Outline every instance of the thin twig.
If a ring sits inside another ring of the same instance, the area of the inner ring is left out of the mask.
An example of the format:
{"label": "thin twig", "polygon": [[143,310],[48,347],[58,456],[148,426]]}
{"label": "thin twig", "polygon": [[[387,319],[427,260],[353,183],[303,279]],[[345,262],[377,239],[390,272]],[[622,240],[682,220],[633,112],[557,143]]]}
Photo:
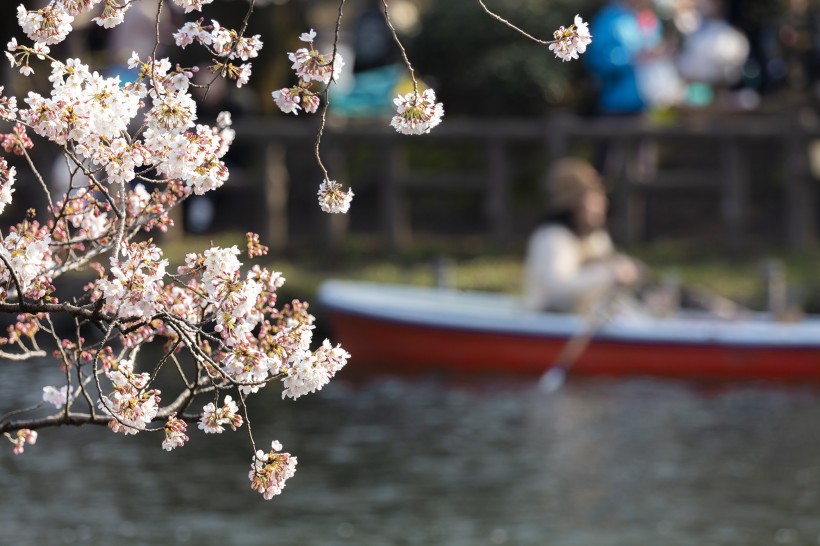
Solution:
{"label": "thin twig", "polygon": [[321,158],[320,151],[320,147],[323,134],[326,123],[327,113],[330,105],[329,92],[330,85],[334,83],[333,74],[333,68],[338,49],[338,43],[345,0],[340,0],[335,30],[332,53],[329,63],[331,72],[331,76],[329,81],[323,92],[324,102],[320,119],[320,123],[314,147],[314,154],[318,164],[323,173],[325,180],[330,181],[330,176]]}
{"label": "thin twig", "polygon": [[49,209],[52,209],[53,205],[53,200],[49,190],[42,176],[39,171],[34,164],[30,156],[27,151],[23,148],[22,152],[35,176],[36,177],[45,193],[48,200]]}
{"label": "thin twig", "polygon": [[249,417],[249,413],[246,402],[245,395],[239,390],[239,396],[244,412],[245,417],[245,421],[247,426],[248,435],[251,443],[254,455],[257,451],[257,448],[255,442],[252,431],[251,424]]}
{"label": "thin twig", "polygon": [[7,422],[13,416],[34,411],[44,406],[45,402],[42,401],[35,405],[25,408],[16,409],[9,412],[0,417],[0,424]]}
{"label": "thin twig", "polygon": [[[249,23],[249,20],[255,6],[255,0],[250,0],[248,9],[243,20],[242,25],[237,35],[236,43],[234,45],[231,52],[236,52],[239,42],[244,35],[244,33]],[[203,95],[203,101],[206,99],[209,91],[214,82],[220,77],[224,77],[227,67],[230,53],[225,56],[226,62],[222,64],[222,68],[217,72],[215,74],[213,79],[205,85],[204,84],[205,91]]]}
{"label": "thin twig", "polygon": [[155,71],[156,61],[156,56],[160,42],[160,24],[161,16],[164,0],[158,0],[158,4],[155,21],[155,43],[152,51],[151,60],[151,84],[156,91],[158,96],[161,94],[159,87],[157,84]]}
{"label": "thin twig", "polygon": [[493,18],[512,29],[518,32],[531,40],[543,45],[548,45],[552,42],[539,39],[531,35],[502,17],[488,9],[482,0],[477,0],[478,2],[485,12]]}
{"label": "thin twig", "polygon": [[71,364],[59,337],[57,334],[50,314],[46,315],[46,319],[50,327],[50,329],[41,328],[51,334],[63,361],[66,380],[66,402],[64,408],[64,416],[68,418],[70,411],[72,386],[71,388],[70,364]]}
{"label": "thin twig", "polygon": [[82,372],[82,364],[80,355],[82,354],[83,348],[83,340],[80,329],[80,322],[77,317],[74,317],[75,325],[75,333],[78,344],[76,349],[77,353],[77,362],[76,369],[79,386],[78,388],[89,406],[89,410],[92,416],[96,418],[96,414],[95,407],[92,400],[85,387],[86,381],[83,377]]}
{"label": "thin twig", "polygon": [[382,0],[385,21],[387,26],[390,30],[393,38],[400,50],[402,58],[409,71],[412,81],[414,95],[418,96],[418,86],[414,70],[410,62],[405,49],[398,36],[396,30],[391,21],[389,14],[388,5],[386,0]]}
{"label": "thin twig", "polygon": [[25,302],[24,295],[20,282],[16,273],[13,269],[10,263],[4,255],[0,254],[0,258],[8,270],[16,289],[19,301],[19,305],[23,311],[28,311],[28,304]]}

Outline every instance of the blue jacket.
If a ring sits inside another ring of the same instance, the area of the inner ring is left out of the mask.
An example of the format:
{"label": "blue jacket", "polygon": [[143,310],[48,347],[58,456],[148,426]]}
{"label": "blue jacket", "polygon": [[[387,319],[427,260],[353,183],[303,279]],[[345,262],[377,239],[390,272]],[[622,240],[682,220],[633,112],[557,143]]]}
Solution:
{"label": "blue jacket", "polygon": [[585,56],[588,66],[596,77],[599,87],[598,106],[601,114],[638,113],[645,109],[645,103],[641,96],[636,75],[637,62],[642,53],[652,50],[660,44],[662,36],[662,29],[659,21],[650,11],[638,13],[619,3],[611,3],[603,8],[591,21],[590,28],[592,39]]}

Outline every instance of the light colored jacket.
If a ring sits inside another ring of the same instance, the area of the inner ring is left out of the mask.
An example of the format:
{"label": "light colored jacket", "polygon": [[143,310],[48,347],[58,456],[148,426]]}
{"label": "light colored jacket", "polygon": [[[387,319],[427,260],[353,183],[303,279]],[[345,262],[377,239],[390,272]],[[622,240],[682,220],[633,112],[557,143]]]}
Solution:
{"label": "light colored jacket", "polygon": [[530,237],[524,267],[523,294],[525,306],[533,310],[570,311],[584,311],[597,302],[618,283],[609,261],[615,254],[614,246],[606,231],[598,230],[584,237],[580,237],[566,227],[555,224],[540,226]]}

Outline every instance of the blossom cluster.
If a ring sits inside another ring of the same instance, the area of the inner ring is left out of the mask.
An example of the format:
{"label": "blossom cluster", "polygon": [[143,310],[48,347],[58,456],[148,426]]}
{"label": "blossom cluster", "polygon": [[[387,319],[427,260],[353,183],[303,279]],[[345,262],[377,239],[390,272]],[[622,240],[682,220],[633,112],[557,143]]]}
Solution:
{"label": "blossom cluster", "polygon": [[0,120],[8,121],[12,121],[16,119],[18,110],[16,97],[9,97],[4,95],[4,86],[0,86]]}
{"label": "blossom cluster", "polygon": [[51,247],[51,235],[47,227],[35,222],[25,222],[12,228],[0,244],[0,296],[6,298],[11,293],[15,293],[19,290],[25,296],[35,300],[45,297],[52,290],[50,277],[47,272],[55,264]]}
{"label": "blossom cluster", "polygon": [[4,211],[5,207],[12,202],[12,194],[14,190],[13,186],[15,181],[16,173],[16,168],[9,166],[5,158],[0,157],[0,215]]}
{"label": "blossom cluster", "polygon": [[25,444],[33,445],[36,443],[38,435],[37,431],[23,428],[18,430],[14,436],[7,433],[5,435],[12,444],[13,446],[12,450],[15,455],[19,455],[24,452]]}
{"label": "blossom cluster", "polygon": [[139,373],[134,373],[133,362],[128,360],[120,360],[115,366],[104,373],[110,381],[114,390],[109,396],[102,395],[98,407],[107,414],[113,416],[108,425],[113,431],[128,435],[133,435],[144,429],[157,415],[159,409],[160,391],[156,389],[148,389],[151,377],[147,372]]}
{"label": "blossom cluster", "polygon": [[[179,268],[179,274],[192,276],[189,285],[198,289],[198,306],[213,314],[216,325],[215,330],[224,341],[224,347],[214,358],[215,369],[213,374],[237,386],[243,394],[255,393],[273,378],[281,378],[285,386],[284,393],[291,393],[292,397],[321,388],[346,362],[349,355],[340,348],[328,359],[327,342],[314,352],[310,351],[314,317],[308,313],[306,304],[295,301],[280,311],[275,310],[276,291],[284,281],[281,274],[254,267],[243,278],[240,271],[239,250],[235,246],[228,248],[211,248],[201,254],[191,253],[186,258],[186,266]],[[265,317],[275,315],[274,321]]]}
{"label": "blossom cluster", "polygon": [[584,22],[580,16],[576,14],[573,24],[566,28],[562,26],[554,32],[554,41],[550,43],[549,48],[560,59],[566,62],[577,58],[586,51],[586,47],[591,43],[592,39],[587,22]]}
{"label": "blossom cluster", "polygon": [[167,451],[171,451],[177,447],[183,446],[190,438],[184,433],[187,431],[187,423],[184,421],[176,417],[176,413],[173,413],[168,419],[164,428],[165,434],[166,436],[162,443],[162,448]]}
{"label": "blossom cluster", "polygon": [[391,121],[391,126],[395,128],[397,132],[408,135],[429,133],[431,129],[440,124],[444,112],[442,103],[437,103],[434,89],[427,88],[420,94],[414,91],[405,95],[400,95],[393,101],[398,111]]}
{"label": "blossom cluster", "polygon": [[17,17],[18,23],[24,32],[32,41],[49,45],[57,44],[63,41],[72,29],[73,16],[68,13],[61,2],[54,2],[38,10],[27,10],[22,4],[17,7]]}
{"label": "blossom cluster", "polygon": [[352,198],[354,196],[352,188],[345,192],[340,184],[335,181],[325,179],[320,186],[318,192],[318,199],[320,207],[324,212],[333,213],[347,213],[349,209]]}
{"label": "blossom cluster", "polygon": [[[215,61],[208,69],[213,73],[219,73],[226,76],[230,79],[235,80],[238,88],[248,83],[252,70],[252,63],[244,62],[238,65],[231,62],[238,60],[245,61],[257,57],[263,45],[259,35],[245,37],[235,30],[222,27],[217,21],[212,20],[210,25],[204,25],[204,18],[191,22],[186,22],[173,36],[177,45],[183,48],[196,42],[206,47],[212,54],[220,59]],[[201,9],[202,2],[198,0],[180,0],[185,3],[186,12]]]}
{"label": "blossom cluster", "polygon": [[163,280],[168,261],[161,258],[162,250],[149,241],[140,243],[123,243],[121,251],[110,258],[110,272],[113,278],[103,278],[98,281],[97,285],[104,299],[106,310],[119,317],[142,317],[151,316],[162,309],[167,302],[163,289]]}
{"label": "blossom cluster", "polygon": [[71,401],[71,396],[68,390],[68,385],[65,385],[58,389],[56,387],[50,386],[43,387],[43,401],[52,404],[58,409],[62,408]]}
{"label": "blossom cluster", "polygon": [[272,96],[276,104],[282,112],[297,115],[300,109],[308,113],[316,113],[320,104],[320,99],[318,93],[313,86],[313,82],[317,82],[326,86],[332,81],[337,82],[344,64],[343,56],[335,49],[329,53],[320,53],[314,46],[316,32],[312,29],[308,32],[300,35],[299,40],[307,43],[308,47],[299,48],[294,52],[288,53],[288,57],[298,78],[298,83],[294,86],[273,91]]}
{"label": "blossom cluster", "polygon": [[295,361],[286,371],[286,375],[283,381],[285,388],[282,396],[294,399],[320,389],[329,382],[346,363],[350,356],[339,344],[335,348],[328,340],[324,340],[323,345],[312,354],[305,352],[300,354],[300,359]]}
{"label": "blossom cluster", "polygon": [[209,403],[203,408],[203,412],[199,422],[198,428],[206,433],[222,433],[224,430],[224,426],[228,426],[234,431],[243,424],[243,419],[239,412],[237,404],[233,401],[231,396],[225,396],[222,407],[216,407],[214,403]]}
{"label": "blossom cluster", "polygon": [[[192,195],[200,195],[222,186],[230,179],[225,157],[235,137],[229,112],[220,113],[213,124],[204,123],[192,90],[203,86],[199,66],[183,66],[166,57],[134,53],[124,62],[132,74],[122,78],[103,74],[78,58],[55,58],[51,48],[65,40],[76,22],[90,20],[107,29],[121,24],[135,0],[43,0],[36,9],[17,6],[15,18],[30,44],[10,38],[5,53],[10,65],[26,77],[45,67],[46,89],[28,91],[25,97],[7,97],[0,85],[0,119],[13,127],[0,134],[0,146],[7,157],[0,157],[0,215],[11,205],[19,166],[9,165],[19,156],[28,163],[47,203],[45,211],[28,210],[25,219],[0,233],[0,301],[18,317],[0,344],[19,352],[7,356],[22,359],[47,355],[37,342],[44,334],[62,371],[79,381],[42,388],[42,401],[56,409],[47,423],[107,422],[115,433],[164,432],[162,449],[170,451],[188,443],[187,424],[198,423],[198,430],[211,434],[241,428],[246,398],[272,383],[280,384],[283,398],[295,399],[323,388],[346,364],[351,355],[326,339],[313,350],[314,318],[305,302],[294,300],[278,307],[277,292],[284,282],[282,274],[258,266],[244,267],[238,247],[213,247],[186,255],[185,264],[171,272],[160,248],[140,232],[164,231],[174,223],[169,212]],[[329,52],[317,50],[315,30],[298,37],[306,45],[286,54],[298,83],[271,93],[283,113],[317,113],[329,86],[338,80],[345,63],[335,41]],[[183,23],[172,35],[178,48],[197,43],[211,55],[210,72],[244,86],[263,45],[259,35],[249,36],[204,17]],[[432,88],[419,91],[408,60],[415,91],[397,97],[391,125],[402,134],[426,134],[442,121],[443,107]],[[268,499],[280,493],[295,470],[297,460],[274,441],[269,452],[256,451],[249,475],[252,488]],[[35,141],[57,147],[67,168],[67,188],[50,187],[28,153]],[[577,57],[592,40],[586,23],[576,16],[573,26],[557,31],[549,48],[565,61]],[[323,211],[346,213],[354,193],[331,178],[319,159],[325,177],[316,195]],[[85,285],[85,293],[66,298],[54,288],[56,277],[73,270],[95,270],[99,277]],[[164,407],[154,381],[164,366],[177,372],[181,393]],[[16,455],[38,440],[30,422],[19,420],[6,433]],[[140,349],[148,343],[164,352],[150,372],[138,369]],[[76,325],[76,337],[64,340],[50,319],[58,311]],[[214,0],[171,0],[185,13],[198,12]],[[247,235],[247,256],[252,259],[268,252],[256,234]],[[208,395],[211,399],[198,414],[185,413]],[[95,341],[89,344],[79,332],[96,329]],[[74,412],[74,405],[88,404],[84,412]],[[157,10],[156,33],[164,10]],[[163,418],[165,426],[150,426]]]}
{"label": "blossom cluster", "polygon": [[294,475],[297,462],[297,458],[286,452],[282,452],[282,445],[277,441],[273,441],[269,453],[258,449],[253,459],[249,476],[253,489],[261,493],[267,501],[274,496],[280,494],[287,480]]}
{"label": "blossom cluster", "polygon": [[[38,9],[29,10],[22,4],[17,7],[17,21],[24,33],[35,43],[35,47],[53,45],[62,42],[72,30],[72,25],[76,17],[88,12],[98,4],[103,4],[100,14],[91,19],[98,25],[105,28],[112,28],[120,24],[124,21],[125,14],[130,8],[133,2],[118,0],[52,0],[45,6]],[[174,2],[190,11],[186,6],[212,2],[212,0],[174,0]]]}
{"label": "blossom cluster", "polygon": [[[25,155],[25,150],[33,147],[33,143],[26,133],[26,127],[19,122],[15,124],[12,132],[8,133],[0,133],[0,146],[8,153],[12,153],[16,155]],[[0,88],[1,93],[3,88]]]}
{"label": "blossom cluster", "polygon": [[173,0],[174,3],[184,9],[186,14],[192,11],[201,11],[204,4],[210,4],[214,0]]}

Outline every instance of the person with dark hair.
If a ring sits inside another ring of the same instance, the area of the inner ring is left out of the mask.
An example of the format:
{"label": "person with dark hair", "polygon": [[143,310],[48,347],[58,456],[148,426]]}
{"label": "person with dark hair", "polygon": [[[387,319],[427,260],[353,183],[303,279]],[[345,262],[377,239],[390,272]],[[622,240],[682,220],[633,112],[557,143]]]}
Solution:
{"label": "person with dark hair", "polygon": [[553,163],[546,179],[549,214],[530,237],[524,267],[524,303],[528,308],[563,312],[585,312],[618,288],[635,287],[644,277],[644,267],[637,261],[617,252],[605,228],[607,205],[607,199],[599,173],[587,161],[577,158],[564,158]]}

